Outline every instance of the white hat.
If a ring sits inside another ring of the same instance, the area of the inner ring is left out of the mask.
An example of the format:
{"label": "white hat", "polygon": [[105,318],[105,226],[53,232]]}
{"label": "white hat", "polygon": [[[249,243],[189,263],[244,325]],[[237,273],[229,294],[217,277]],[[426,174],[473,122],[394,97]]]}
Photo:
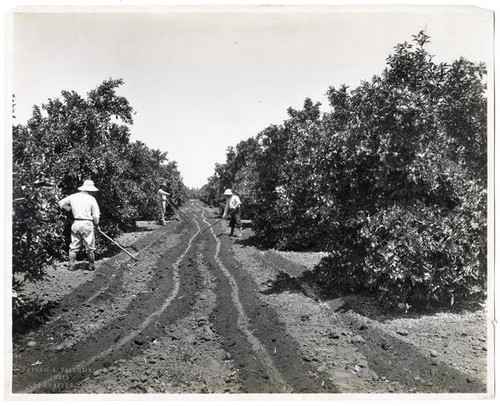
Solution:
{"label": "white hat", "polygon": [[94,186],[94,182],[91,180],[85,180],[82,186],[78,188],[78,190],[83,191],[97,191],[100,189],[98,189]]}
{"label": "white hat", "polygon": [[224,191],[224,195],[226,196],[230,196],[233,195],[232,191],[230,190],[232,189],[227,189]]}

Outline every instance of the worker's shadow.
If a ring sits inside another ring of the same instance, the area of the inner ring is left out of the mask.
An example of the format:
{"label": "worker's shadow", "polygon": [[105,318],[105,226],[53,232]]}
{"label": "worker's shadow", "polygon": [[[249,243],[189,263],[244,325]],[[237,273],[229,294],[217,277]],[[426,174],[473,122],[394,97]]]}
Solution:
{"label": "worker's shadow", "polygon": [[265,249],[266,247],[261,241],[252,235],[248,236],[243,236],[237,239],[235,239],[234,244],[240,245],[244,247],[251,247],[261,249]]}
{"label": "worker's shadow", "polygon": [[88,261],[77,261],[75,264],[75,266],[74,271],[69,271],[71,272],[75,272],[83,270],[89,270],[89,265]]}
{"label": "worker's shadow", "polygon": [[[87,270],[89,270],[89,260],[85,251],[81,250],[77,252],[74,271]],[[104,253],[100,253],[99,255],[95,254],[95,260],[98,260],[102,258]]]}

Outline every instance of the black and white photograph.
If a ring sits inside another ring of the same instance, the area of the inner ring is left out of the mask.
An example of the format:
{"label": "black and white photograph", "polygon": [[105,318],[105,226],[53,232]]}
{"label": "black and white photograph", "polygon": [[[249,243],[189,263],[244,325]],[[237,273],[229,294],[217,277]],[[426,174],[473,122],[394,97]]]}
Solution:
{"label": "black and white photograph", "polygon": [[301,400],[386,399],[491,399],[494,395],[494,281],[493,268],[494,10],[474,5],[129,5],[119,3],[107,5],[22,5],[5,12],[6,121],[4,146],[5,312],[4,391],[8,400],[89,399]]}

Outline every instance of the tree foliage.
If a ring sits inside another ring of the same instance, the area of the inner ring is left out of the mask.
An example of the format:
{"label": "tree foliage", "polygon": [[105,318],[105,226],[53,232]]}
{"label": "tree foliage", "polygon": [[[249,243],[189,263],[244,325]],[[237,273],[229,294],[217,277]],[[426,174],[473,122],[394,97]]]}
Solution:
{"label": "tree foliage", "polygon": [[[219,206],[223,205],[225,201],[223,196],[224,190],[230,188],[236,194],[245,199],[249,196],[251,186],[249,183],[251,176],[250,172],[251,168],[253,155],[258,149],[258,141],[253,138],[237,143],[236,148],[229,147],[226,152],[226,163],[222,164],[216,164],[214,174],[208,178],[208,182],[199,191],[199,196],[202,201],[212,206]],[[252,209],[251,205],[246,204],[245,207],[244,215],[248,216]]]}
{"label": "tree foliage", "polygon": [[[331,110],[321,114],[319,104],[306,99],[302,110],[288,109],[289,118],[279,125],[271,125],[255,137],[241,143],[254,146],[239,166],[241,151],[233,151],[225,164],[216,166],[216,172],[204,189],[217,196],[223,185],[245,188],[244,205],[249,205],[256,237],[264,244],[282,249],[316,248],[331,252],[315,271],[323,282],[341,291],[372,290],[386,304],[406,308],[409,304],[439,302],[451,303],[484,292],[486,277],[486,160],[487,116],[485,93],[485,66],[460,59],[450,64],[436,63],[426,49],[430,39],[421,31],[408,43],[398,44],[388,58],[385,71],[351,90],[347,86],[331,87],[326,91]],[[221,182],[223,171],[230,173],[227,183]]]}
{"label": "tree foliage", "polygon": [[[112,236],[135,227],[135,221],[139,219],[158,219],[159,209],[156,193],[161,184],[166,183],[171,191],[173,204],[180,205],[186,198],[185,188],[175,162],[167,160],[166,153],[149,148],[141,142],[131,142],[129,125],[133,124],[133,110],[126,99],[116,94],[116,89],[123,84],[122,80],[109,79],[87,94],[86,99],[73,91],[62,91],[61,98],[49,99],[44,105],[33,107],[33,114],[26,125],[17,125],[13,129],[13,270],[27,278],[36,278],[42,275],[45,265],[64,256],[70,222],[56,204],[62,197],[75,192],[85,179],[92,179],[99,189],[96,196],[101,209],[101,228]],[[104,240],[98,243],[101,251],[109,244]]]}

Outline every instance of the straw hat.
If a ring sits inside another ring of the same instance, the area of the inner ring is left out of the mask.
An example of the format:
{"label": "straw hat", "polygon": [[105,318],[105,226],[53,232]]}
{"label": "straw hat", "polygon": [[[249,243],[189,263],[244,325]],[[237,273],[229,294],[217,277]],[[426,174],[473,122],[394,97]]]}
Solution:
{"label": "straw hat", "polygon": [[91,180],[85,180],[82,186],[79,187],[78,190],[83,191],[97,191],[100,189],[98,189],[94,186],[94,182]]}
{"label": "straw hat", "polygon": [[224,191],[224,195],[227,196],[231,196],[233,195],[233,191],[232,193],[231,189],[227,189]]}

